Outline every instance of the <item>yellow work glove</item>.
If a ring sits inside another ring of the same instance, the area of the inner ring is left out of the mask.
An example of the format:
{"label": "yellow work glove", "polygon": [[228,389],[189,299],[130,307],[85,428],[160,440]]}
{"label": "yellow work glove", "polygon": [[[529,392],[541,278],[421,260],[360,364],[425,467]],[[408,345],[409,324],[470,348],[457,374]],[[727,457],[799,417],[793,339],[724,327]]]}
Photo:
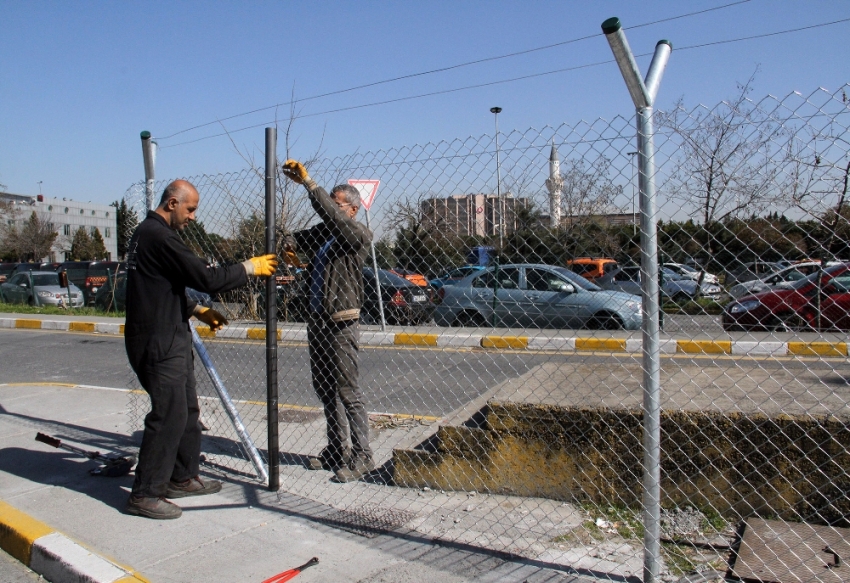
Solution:
{"label": "yellow work glove", "polygon": [[290,179],[299,184],[304,184],[310,177],[304,165],[292,159],[288,159],[283,166],[283,173]]}
{"label": "yellow work glove", "polygon": [[283,165],[283,172],[285,176],[297,183],[307,186],[308,189],[313,189],[316,185],[309,175],[304,165],[297,161],[289,158]]}
{"label": "yellow work glove", "polygon": [[246,270],[246,272],[249,276],[262,277],[270,276],[274,274],[277,267],[278,261],[275,255],[269,254],[251,258],[248,260],[242,263]]}
{"label": "yellow work glove", "polygon": [[197,305],[192,314],[200,321],[208,325],[211,330],[215,331],[228,324],[227,319],[220,313],[215,310],[205,307]]}

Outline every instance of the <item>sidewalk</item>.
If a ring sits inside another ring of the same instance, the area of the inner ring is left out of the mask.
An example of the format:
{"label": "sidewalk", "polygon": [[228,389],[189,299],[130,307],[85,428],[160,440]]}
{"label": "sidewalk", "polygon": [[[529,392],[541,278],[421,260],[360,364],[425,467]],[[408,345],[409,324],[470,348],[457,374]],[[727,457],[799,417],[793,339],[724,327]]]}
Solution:
{"label": "sidewalk", "polygon": [[[137,436],[131,437],[126,415],[127,391],[81,387],[42,385],[0,385],[0,546],[53,583],[84,581],[109,582],[259,582],[318,556],[320,563],[298,575],[298,581],[398,583],[412,581],[451,583],[463,581],[590,581],[536,561],[509,561],[506,557],[461,544],[441,543],[412,531],[392,530],[367,537],[341,530],[314,517],[331,514],[332,507],[291,494],[276,494],[249,480],[230,479],[219,494],[180,501],[185,514],[177,521],[155,521],[122,514],[133,477],[111,478],[89,476],[88,470],[96,466],[95,462],[33,440],[39,431],[79,447],[104,453],[133,449]],[[342,497],[353,486],[336,484]]]}

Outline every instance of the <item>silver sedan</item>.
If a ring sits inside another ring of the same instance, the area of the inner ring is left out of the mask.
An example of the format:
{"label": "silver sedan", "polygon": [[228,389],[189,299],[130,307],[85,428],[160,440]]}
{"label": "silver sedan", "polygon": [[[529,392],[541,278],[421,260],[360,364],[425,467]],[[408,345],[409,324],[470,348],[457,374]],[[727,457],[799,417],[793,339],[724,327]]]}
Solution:
{"label": "silver sedan", "polygon": [[564,267],[538,264],[513,264],[501,266],[493,266],[468,276],[454,285],[441,287],[438,293],[439,301],[434,314],[436,325],[483,327],[490,326],[569,329],[582,328],[639,330],[641,323],[640,299],[632,295],[604,290]]}
{"label": "silver sedan", "polygon": [[45,305],[67,307],[83,307],[82,291],[74,284],[70,284],[70,299],[68,289],[59,285],[59,274],[55,272],[30,271],[18,273],[0,285],[0,299],[8,303],[34,305],[32,306]]}

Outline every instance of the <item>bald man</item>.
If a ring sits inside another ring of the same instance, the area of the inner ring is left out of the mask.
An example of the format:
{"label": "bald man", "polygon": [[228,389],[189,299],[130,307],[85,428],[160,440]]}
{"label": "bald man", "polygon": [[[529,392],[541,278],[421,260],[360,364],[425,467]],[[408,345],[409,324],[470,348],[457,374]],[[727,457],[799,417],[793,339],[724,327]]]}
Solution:
{"label": "bald man", "polygon": [[167,186],[156,209],[150,212],[134,233],[128,246],[125,345],[130,364],[151,401],[151,410],[146,417],[143,437],[131,495],[126,506],[126,513],[157,519],[179,518],[183,511],[167,499],[210,494],[220,491],[221,483],[199,478],[200,441],[199,408],[195,385],[191,333],[188,321],[192,315],[215,330],[228,323],[220,313],[187,300],[185,289],[189,287],[212,294],[227,291],[245,284],[250,276],[270,276],[275,272],[276,262],[274,255],[255,257],[240,264],[221,267],[210,267],[184,244],[178,232],[194,221],[200,198],[197,189],[189,182],[178,179]]}

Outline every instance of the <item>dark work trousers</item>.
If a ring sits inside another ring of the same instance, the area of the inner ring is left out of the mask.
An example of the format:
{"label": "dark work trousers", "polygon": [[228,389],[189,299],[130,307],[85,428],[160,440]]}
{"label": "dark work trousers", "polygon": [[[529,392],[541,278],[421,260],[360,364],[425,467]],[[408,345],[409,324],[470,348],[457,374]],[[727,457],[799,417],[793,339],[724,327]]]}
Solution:
{"label": "dark work trousers", "polygon": [[151,335],[125,336],[125,345],[129,361],[141,384],[150,397],[151,409],[145,418],[144,431],[132,491],[135,496],[152,497],[165,496],[169,480],[184,481],[198,475],[201,437],[199,423],[199,408],[194,375],[191,335],[187,323],[182,323],[171,330]]}
{"label": "dark work trousers", "polygon": [[308,324],[308,340],[313,388],[323,404],[327,428],[328,452],[335,457],[340,455],[347,442],[347,433],[350,433],[352,455],[371,459],[372,453],[369,443],[368,415],[359,390],[359,366],[358,361],[360,325],[358,320],[338,322],[327,322],[312,318]]}

